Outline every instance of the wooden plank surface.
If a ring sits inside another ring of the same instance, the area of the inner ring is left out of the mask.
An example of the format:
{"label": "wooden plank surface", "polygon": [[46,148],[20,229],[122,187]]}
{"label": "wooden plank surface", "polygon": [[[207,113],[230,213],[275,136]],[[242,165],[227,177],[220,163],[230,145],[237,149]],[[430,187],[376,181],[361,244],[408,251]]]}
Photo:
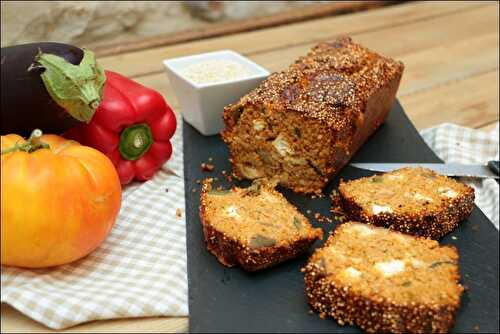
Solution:
{"label": "wooden plank surface", "polygon": [[[127,75],[161,92],[175,109],[179,108],[161,64],[161,59],[227,48],[240,52],[272,71],[283,69],[292,61],[306,52],[316,42],[341,35],[350,35],[357,41],[383,54],[402,60],[405,64],[405,71],[398,96],[410,118],[419,129],[436,125],[445,121],[486,130],[495,129],[499,118],[499,67],[498,3],[468,2],[419,2],[400,5],[336,17],[328,17],[299,23],[175,45],[161,47],[100,58],[100,62],[107,68]],[[180,332],[188,330],[188,318],[159,317],[140,319],[125,319],[93,322],[70,328],[66,332]],[[1,332],[39,332],[48,331],[45,327],[22,315],[8,305],[2,304],[1,313]]]}
{"label": "wooden plank surface", "polygon": [[303,49],[308,49],[312,42],[326,39],[341,35],[352,35],[357,33],[373,31],[389,27],[397,27],[408,23],[457,12],[466,12],[471,9],[486,6],[492,7],[492,4],[460,2],[451,4],[437,2],[427,2],[423,3],[407,3],[375,10],[336,17],[322,19],[239,34],[170,46],[157,48],[107,57],[99,58],[99,62],[106,68],[131,77],[162,72],[163,68],[161,63],[163,59],[217,50],[222,48],[231,49],[246,55],[250,55],[271,50],[284,50],[297,45],[308,44]]}
{"label": "wooden plank surface", "polygon": [[499,125],[499,124],[498,120],[495,121],[480,127],[478,130],[485,131],[485,132],[489,132],[495,130]]}
{"label": "wooden plank surface", "polygon": [[[492,28],[498,20],[498,12],[492,11],[494,6],[489,5],[476,8],[471,8],[464,12],[457,12],[438,17],[433,17],[415,22],[409,22],[403,26],[384,28],[378,30],[349,34],[354,40],[382,54],[395,58],[400,59],[402,55],[409,55],[420,52],[427,52],[431,48],[442,47],[446,49],[447,45],[463,42],[470,38],[476,38],[485,34],[498,34]],[[256,54],[250,54],[249,58],[263,65],[271,71],[277,71],[282,69],[288,64],[307,52],[316,42],[312,42],[286,48],[286,52],[280,49]],[[461,54],[457,53],[442,61],[452,60],[456,57],[463,58]]]}
{"label": "wooden plank surface", "polygon": [[260,17],[253,17],[245,19],[225,22],[203,27],[198,29],[173,33],[163,36],[156,36],[139,41],[135,40],[128,43],[123,41],[112,45],[99,45],[93,49],[99,57],[112,55],[170,45],[183,43],[191,41],[205,39],[249,31],[298,22],[345,13],[367,10],[395,3],[395,1],[337,1],[335,2],[318,4],[300,7],[289,10],[283,12]]}
{"label": "wooden plank surface", "polygon": [[[498,21],[498,13],[491,10],[493,6],[483,6],[477,8],[473,8],[468,12],[454,12],[442,17],[435,17],[429,20],[410,23],[405,26],[400,26],[396,29],[388,28],[351,35],[355,40],[383,54],[402,60],[406,66],[398,96],[400,98],[425,90],[429,90],[442,85],[447,85],[453,89],[454,85],[448,85],[461,79],[498,69],[498,33],[492,33],[492,28]],[[306,52],[314,44],[308,44],[249,55],[249,58],[273,71],[281,70],[298,57]],[[165,74],[161,73],[136,77],[135,79],[147,86],[156,87],[166,98],[175,110],[179,108],[177,101]],[[422,122],[420,115],[420,108],[406,109],[410,117],[419,128],[430,123]],[[456,106],[442,105],[451,112],[444,114],[438,113],[433,120],[437,123],[448,121],[448,117],[455,111]],[[411,37],[400,43],[389,43],[385,41],[396,41],[399,30],[406,36],[414,35],[416,30],[425,37]],[[488,90],[494,98],[498,89],[498,82],[488,77],[489,81]],[[467,126],[467,120],[474,116],[458,118],[457,122]],[[482,90],[483,86],[469,87],[471,93]],[[475,115],[476,110],[464,110]],[[494,117],[490,111],[487,121]],[[458,86],[455,90],[459,92],[462,87]],[[439,34],[434,33],[439,26]],[[447,100],[452,103],[452,98]]]}
{"label": "wooden plank surface", "polygon": [[490,72],[468,77],[462,80],[452,81],[442,85],[433,88],[402,96],[399,99],[415,126],[419,129],[430,127],[445,122],[454,123],[469,127],[478,128],[496,121],[498,121],[499,102],[498,97],[498,89],[499,71],[497,69]]}
{"label": "wooden plank surface", "polygon": [[[71,333],[85,332],[98,333],[157,333],[180,332],[188,332],[188,317],[152,317],[150,318],[126,319],[121,319],[101,321],[95,321],[77,326],[64,330],[64,332]],[[23,315],[10,306],[2,303],[1,308],[1,332],[33,333],[56,332],[48,329],[41,324]]]}

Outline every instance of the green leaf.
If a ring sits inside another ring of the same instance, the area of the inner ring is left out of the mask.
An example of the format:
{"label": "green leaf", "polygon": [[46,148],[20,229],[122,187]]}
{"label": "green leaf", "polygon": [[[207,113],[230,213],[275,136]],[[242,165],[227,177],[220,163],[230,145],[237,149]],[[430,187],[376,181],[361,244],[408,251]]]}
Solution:
{"label": "green leaf", "polygon": [[430,268],[435,268],[441,265],[446,264],[456,264],[455,262],[451,261],[439,261],[432,263],[430,266]]}
{"label": "green leaf", "polygon": [[249,244],[251,248],[255,249],[274,246],[276,244],[276,240],[272,238],[264,236],[260,234],[258,234],[253,236],[250,240]]}
{"label": "green leaf", "polygon": [[261,225],[270,227],[274,229],[276,229],[280,227],[280,226],[270,223],[269,222],[257,221],[257,223],[261,224]]}
{"label": "green leaf", "polygon": [[302,226],[302,222],[296,217],[293,218],[293,223],[295,227],[297,230],[301,230]]}
{"label": "green leaf", "polygon": [[45,69],[41,75],[42,80],[49,94],[54,101],[79,121],[90,122],[94,114],[102,99],[104,84],[106,79],[104,70],[96,61],[94,54],[90,51],[84,49],[84,55],[79,65],[74,65],[70,63],[63,58],[56,55],[41,52],[35,57],[35,61]]}
{"label": "green leaf", "polygon": [[231,192],[231,190],[221,190],[213,189],[208,192],[209,195],[215,195],[220,196],[229,195]]}

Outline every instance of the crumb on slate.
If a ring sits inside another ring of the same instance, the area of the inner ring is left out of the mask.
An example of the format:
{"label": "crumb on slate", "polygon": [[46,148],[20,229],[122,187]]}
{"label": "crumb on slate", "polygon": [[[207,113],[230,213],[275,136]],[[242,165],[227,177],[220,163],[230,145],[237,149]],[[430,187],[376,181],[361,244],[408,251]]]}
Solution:
{"label": "crumb on slate", "polygon": [[317,212],[317,213],[314,214],[314,218],[319,222],[323,223],[327,222],[328,223],[332,223],[333,221],[330,217],[321,215],[321,214]]}
{"label": "crumb on slate", "polygon": [[213,171],[215,167],[214,166],[213,164],[205,163],[201,163],[200,168],[201,166],[202,171],[209,172]]}
{"label": "crumb on slate", "polygon": [[345,221],[346,220],[345,213],[342,208],[340,195],[337,190],[333,190],[330,196],[332,205],[330,211],[334,214],[336,219],[341,223]]}

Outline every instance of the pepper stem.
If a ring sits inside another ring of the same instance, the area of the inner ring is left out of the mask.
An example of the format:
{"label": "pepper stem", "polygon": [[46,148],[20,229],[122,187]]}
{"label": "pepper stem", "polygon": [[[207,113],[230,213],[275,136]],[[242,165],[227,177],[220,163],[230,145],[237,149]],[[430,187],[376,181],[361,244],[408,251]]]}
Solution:
{"label": "pepper stem", "polygon": [[143,123],[141,124],[136,124],[126,128],[123,130],[120,136],[119,151],[121,155],[124,159],[131,160],[136,160],[143,156],[149,149],[153,142],[153,138],[152,133],[150,128],[147,124]]}
{"label": "pepper stem", "polygon": [[43,134],[40,129],[36,129],[32,131],[30,137],[26,141],[21,144],[17,143],[13,146],[4,150],[1,150],[1,155],[11,153],[17,151],[22,151],[27,153],[31,153],[39,149],[45,148],[48,149],[51,147],[48,144],[41,141],[41,138]]}

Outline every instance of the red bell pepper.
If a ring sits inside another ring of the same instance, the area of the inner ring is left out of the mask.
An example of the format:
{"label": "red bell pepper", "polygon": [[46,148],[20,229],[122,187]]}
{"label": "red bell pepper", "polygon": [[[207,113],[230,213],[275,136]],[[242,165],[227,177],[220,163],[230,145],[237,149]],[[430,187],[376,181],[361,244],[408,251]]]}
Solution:
{"label": "red bell pepper", "polygon": [[117,170],[122,184],[126,184],[135,179],[142,181],[150,179],[154,174],[170,157],[172,153],[172,147],[170,140],[176,129],[176,120],[175,115],[164,99],[161,94],[121,75],[110,71],[105,71],[106,77],[103,99],[92,119],[88,124],[83,123],[67,131],[65,137],[75,140],[84,145],[93,147],[102,152],[110,158]]}

